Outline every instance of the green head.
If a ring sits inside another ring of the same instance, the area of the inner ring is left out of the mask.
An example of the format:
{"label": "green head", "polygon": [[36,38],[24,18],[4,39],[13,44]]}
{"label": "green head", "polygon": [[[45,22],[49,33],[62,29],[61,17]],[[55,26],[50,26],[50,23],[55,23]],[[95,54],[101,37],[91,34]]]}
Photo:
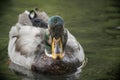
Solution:
{"label": "green head", "polygon": [[58,59],[56,58],[62,59],[64,55],[63,46],[62,37],[64,34],[64,22],[63,18],[62,18],[59,16],[54,16],[50,17],[50,19],[48,20],[48,24],[50,35],[52,38],[52,43],[51,44],[52,48],[51,52],[52,50],[52,58],[54,59]]}
{"label": "green head", "polygon": [[62,17],[58,16],[54,16],[50,17],[50,19],[48,20],[48,24],[51,36],[54,37],[56,38],[54,39],[57,39],[63,35],[64,27],[64,21]]}

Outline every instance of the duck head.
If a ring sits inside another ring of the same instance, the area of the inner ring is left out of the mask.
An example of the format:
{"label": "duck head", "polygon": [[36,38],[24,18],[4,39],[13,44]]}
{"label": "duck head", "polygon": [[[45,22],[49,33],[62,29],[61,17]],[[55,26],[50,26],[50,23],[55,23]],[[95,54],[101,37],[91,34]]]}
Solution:
{"label": "duck head", "polygon": [[64,20],[59,16],[54,16],[50,17],[50,19],[48,21],[48,28],[51,38],[51,51],[52,55],[51,53],[53,59],[62,59],[63,58],[65,54],[64,55],[64,51],[65,45],[64,47],[65,43],[65,40],[63,40],[64,34]]}
{"label": "duck head", "polygon": [[29,16],[29,18],[31,21],[33,26],[34,26],[46,29],[47,28],[48,28],[47,24],[44,20],[39,17],[41,15],[36,13],[40,12],[37,10],[31,10],[28,16]]}

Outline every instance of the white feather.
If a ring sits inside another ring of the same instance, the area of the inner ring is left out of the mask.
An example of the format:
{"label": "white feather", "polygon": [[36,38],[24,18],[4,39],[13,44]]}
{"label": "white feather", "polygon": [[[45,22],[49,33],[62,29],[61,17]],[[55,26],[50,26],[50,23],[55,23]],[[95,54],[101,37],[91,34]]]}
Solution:
{"label": "white feather", "polygon": [[84,52],[82,47],[73,35],[68,31],[67,30],[68,34],[68,38],[67,43],[66,45],[71,46],[69,47],[73,48],[74,52],[74,56],[78,58],[80,62],[83,62],[85,58]]}
{"label": "white feather", "polygon": [[[31,68],[31,64],[34,63],[34,57],[35,57],[34,53],[37,47],[37,45],[38,45],[40,44],[42,40],[42,36],[39,36],[40,33],[44,33],[44,30],[43,29],[30,26],[25,26],[18,24],[15,25],[17,26],[14,26],[11,28],[9,37],[10,37],[8,48],[8,54],[12,62],[16,63],[17,64],[25,67],[29,69]],[[15,41],[19,40],[19,45],[20,46],[22,47],[22,50],[24,50],[28,53],[27,56],[28,57],[26,57],[20,54],[22,53],[15,50],[15,49],[17,42]],[[19,39],[18,38],[17,36],[19,36]],[[19,27],[19,31],[18,29]]]}

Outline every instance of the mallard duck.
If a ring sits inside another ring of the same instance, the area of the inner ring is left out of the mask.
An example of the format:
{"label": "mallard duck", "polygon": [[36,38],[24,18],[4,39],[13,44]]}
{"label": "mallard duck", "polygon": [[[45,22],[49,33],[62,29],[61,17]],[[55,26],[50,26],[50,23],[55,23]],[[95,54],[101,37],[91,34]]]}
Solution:
{"label": "mallard duck", "polygon": [[[32,24],[30,25],[15,24],[17,25],[11,29],[10,34],[10,39],[8,49],[8,54],[12,62],[19,65],[31,70],[39,73],[58,74],[62,74],[75,72],[79,70],[80,71],[83,66],[85,62],[85,57],[84,52],[82,47],[75,38],[64,26],[64,19],[59,16],[53,16],[49,18],[48,22],[46,22],[45,25],[41,25],[43,26],[43,27],[35,27],[37,26]],[[48,28],[47,29],[43,29],[44,26],[46,25],[46,23],[48,24]],[[44,20],[41,21],[45,22]],[[30,20],[29,20],[29,21],[33,22]]]}

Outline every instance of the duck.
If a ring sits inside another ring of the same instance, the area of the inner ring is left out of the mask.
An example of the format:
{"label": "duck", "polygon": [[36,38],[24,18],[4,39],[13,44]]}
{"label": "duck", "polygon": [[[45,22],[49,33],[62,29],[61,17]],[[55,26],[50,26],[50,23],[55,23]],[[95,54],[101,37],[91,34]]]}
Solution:
{"label": "duck", "polygon": [[[11,28],[9,35],[10,41],[9,39],[8,51],[8,55],[11,61],[12,62],[25,68],[38,73],[51,74],[58,74],[56,75],[63,74],[76,72],[80,72],[86,62],[84,51],[82,47],[76,39],[69,31],[66,27],[65,29],[64,21],[62,17],[58,16],[53,16],[49,18],[48,16],[43,18],[36,18],[37,15],[35,11],[34,11],[27,13],[29,20],[29,24],[31,21],[31,24],[29,26],[28,24],[24,25],[20,23],[20,19],[19,21],[16,25]],[[40,22],[40,24],[37,23],[37,24],[33,22]],[[46,29],[46,25],[47,23],[47,27]],[[33,13],[32,14],[32,15],[29,14]],[[47,15],[46,13],[45,16]],[[24,22],[23,19],[22,21]],[[42,22],[42,26],[41,24]],[[45,19],[47,20],[44,20]]]}

